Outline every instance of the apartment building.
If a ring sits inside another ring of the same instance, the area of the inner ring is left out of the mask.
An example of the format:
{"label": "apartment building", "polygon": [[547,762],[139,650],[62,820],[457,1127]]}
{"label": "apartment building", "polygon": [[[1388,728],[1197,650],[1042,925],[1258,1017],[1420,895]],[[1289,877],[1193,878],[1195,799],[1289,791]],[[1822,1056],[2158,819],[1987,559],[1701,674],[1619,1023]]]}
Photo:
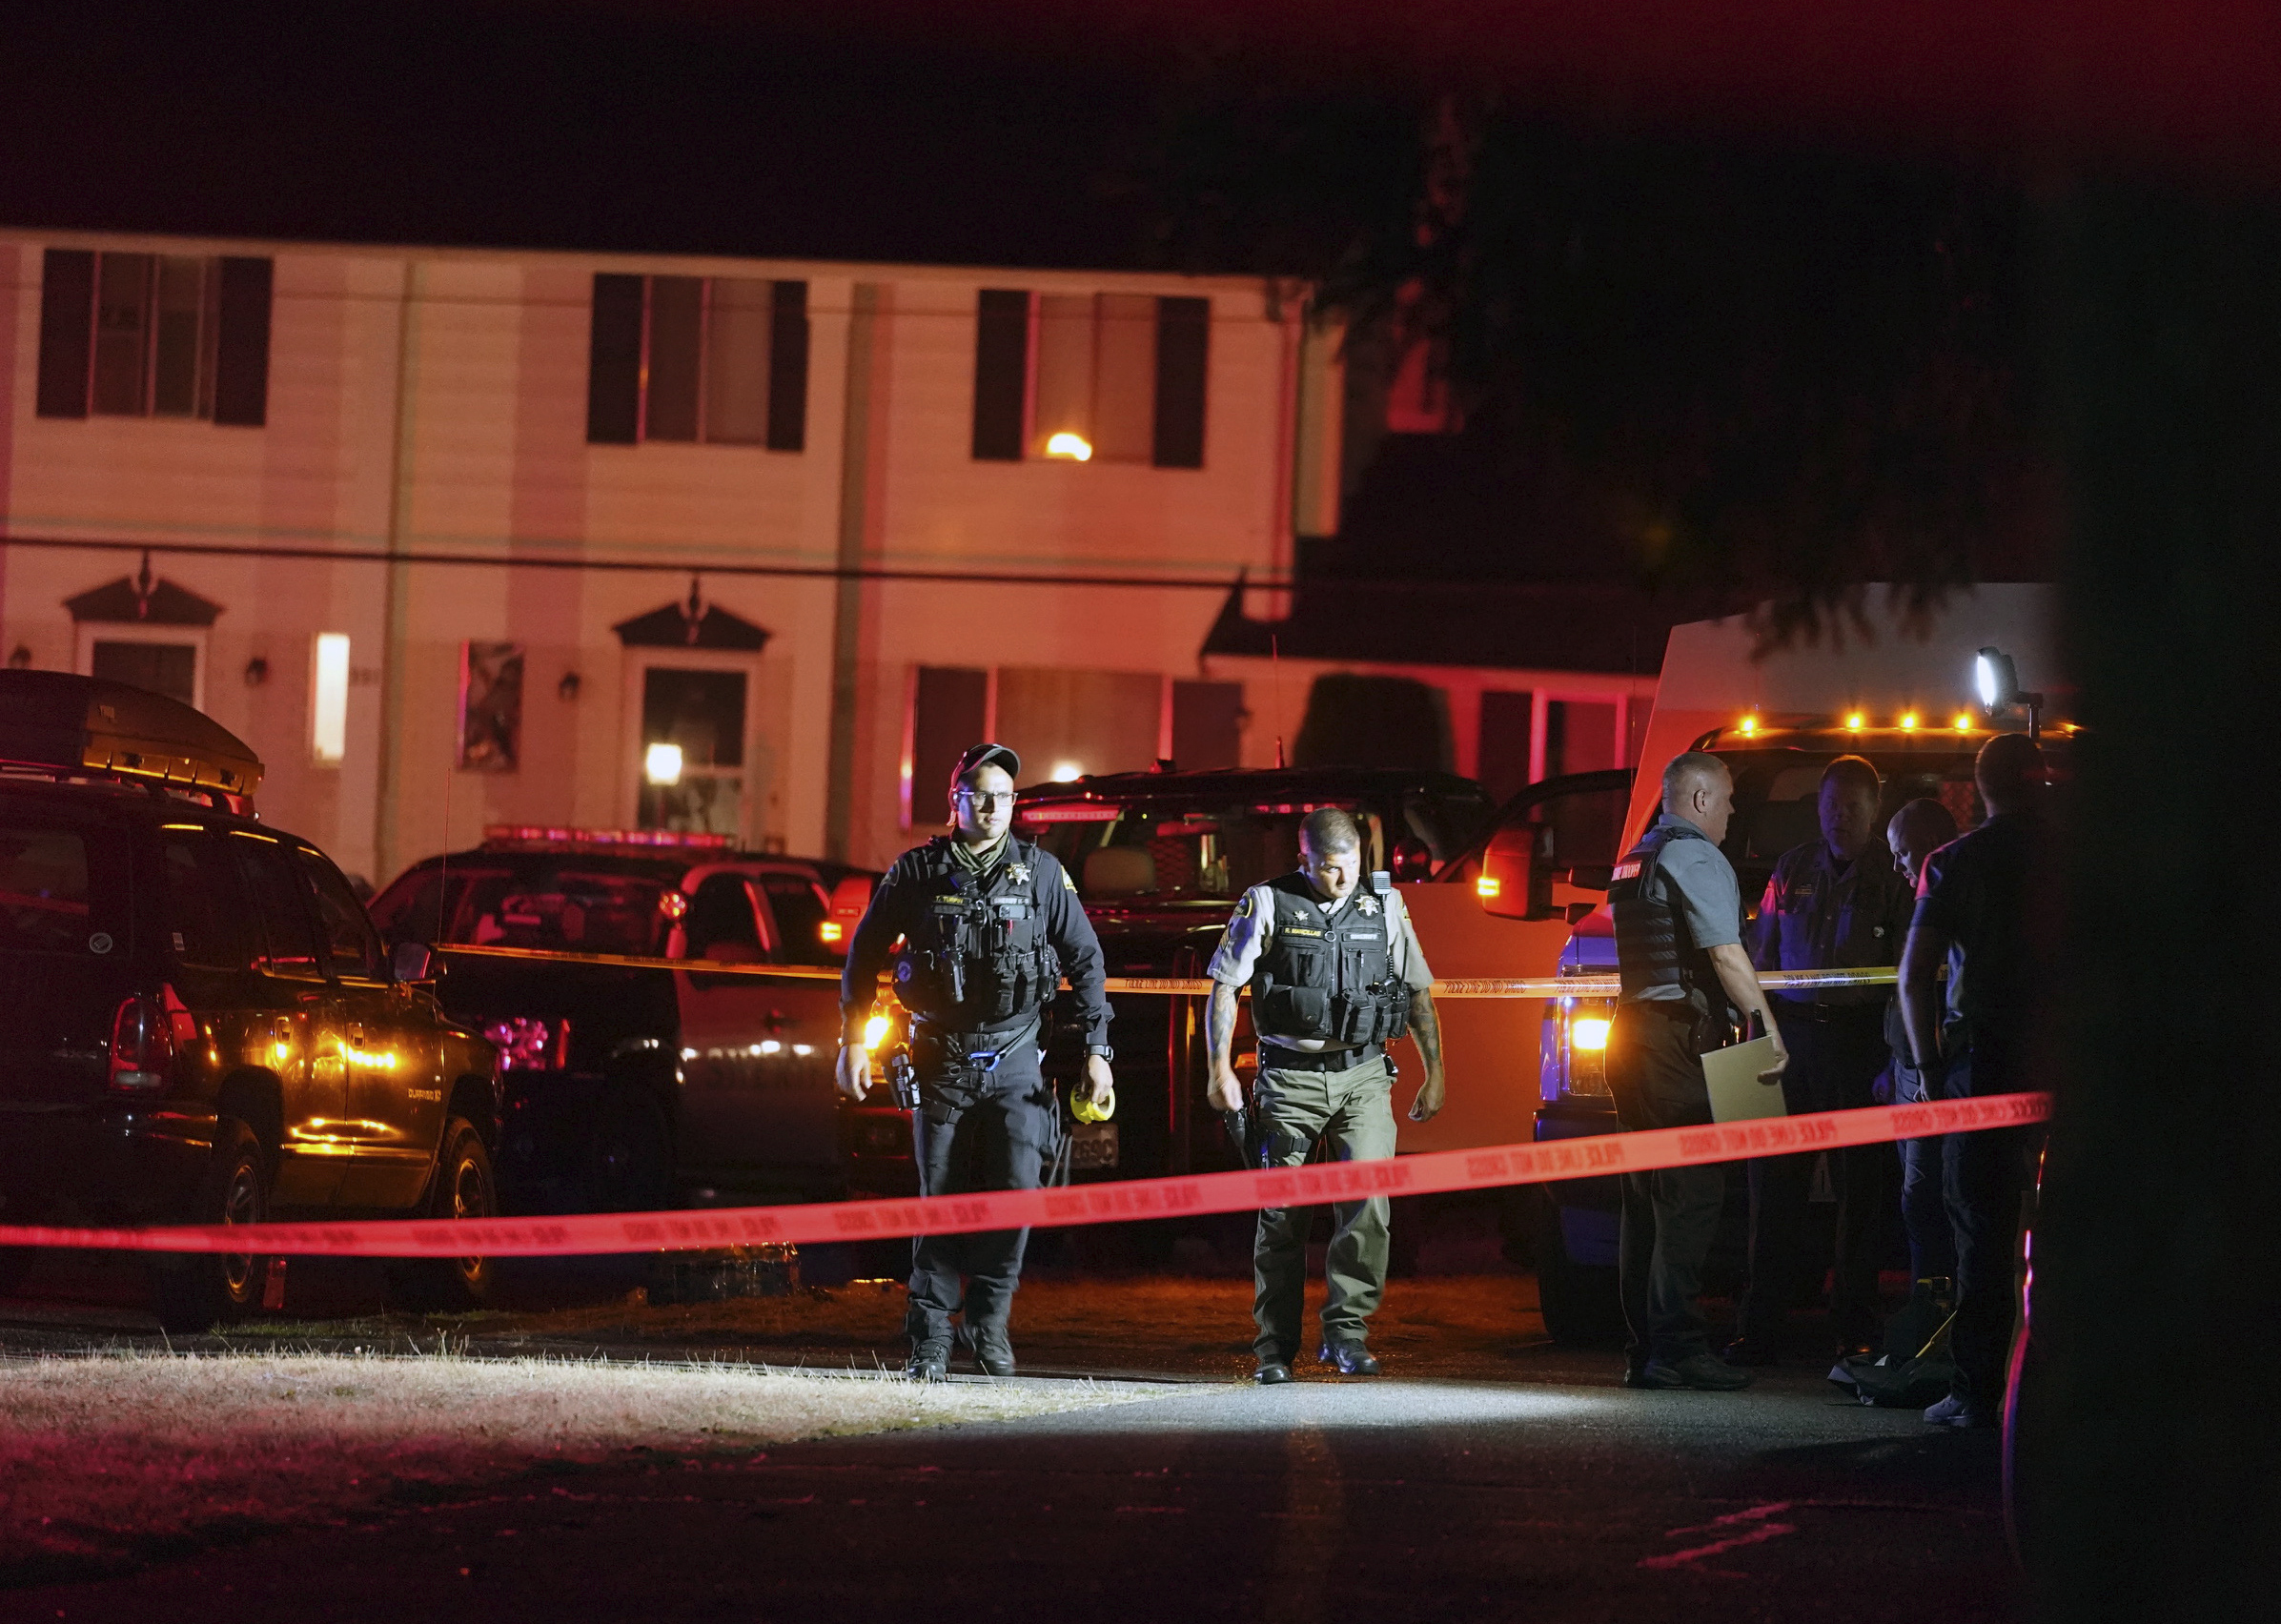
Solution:
{"label": "apartment building", "polygon": [[1308,329],[1292,291],[1257,279],[223,241],[9,231],[0,247],[0,646],[10,663],[107,674],[179,695],[242,735],[270,763],[263,810],[376,880],[489,823],[685,828],[877,864],[940,822],[948,761],[978,735],[1012,743],[1037,778],[1148,765],[1265,764],[1296,730],[1312,679],[1343,670],[1396,678],[1443,696],[1440,754],[1455,768],[1541,776],[1548,702],[1592,705],[1595,754],[1620,760],[1651,676],[1529,672],[1524,651],[1466,665],[1378,645],[1283,659],[1295,538],[1335,527],[1345,393],[1334,337]]}

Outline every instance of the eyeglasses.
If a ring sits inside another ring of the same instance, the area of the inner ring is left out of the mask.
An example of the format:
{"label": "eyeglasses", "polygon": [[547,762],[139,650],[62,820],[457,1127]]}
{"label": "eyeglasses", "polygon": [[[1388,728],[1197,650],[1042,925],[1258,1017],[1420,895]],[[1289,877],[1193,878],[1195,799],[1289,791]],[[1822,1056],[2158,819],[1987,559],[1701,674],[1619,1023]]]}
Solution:
{"label": "eyeglasses", "polygon": [[1001,804],[1010,807],[1016,802],[1015,791],[985,792],[962,787],[957,793],[959,798],[979,808],[987,808],[992,805]]}

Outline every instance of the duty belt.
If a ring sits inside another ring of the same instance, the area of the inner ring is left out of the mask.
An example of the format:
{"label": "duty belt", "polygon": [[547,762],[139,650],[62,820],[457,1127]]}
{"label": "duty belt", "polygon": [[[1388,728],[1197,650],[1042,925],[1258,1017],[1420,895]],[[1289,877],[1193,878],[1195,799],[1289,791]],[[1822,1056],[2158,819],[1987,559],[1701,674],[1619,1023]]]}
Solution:
{"label": "duty belt", "polygon": [[1260,1070],[1343,1070],[1384,1056],[1385,1045],[1376,1043],[1352,1047],[1313,1051],[1303,1051],[1269,1042],[1261,1045],[1258,1063]]}
{"label": "duty belt", "polygon": [[1793,999],[1777,995],[1770,998],[1770,1003],[1779,1017],[1814,1024],[1838,1024],[1874,1016],[1882,1022],[1885,1001],[1842,1003]]}
{"label": "duty belt", "polygon": [[957,1032],[942,1030],[925,1022],[914,1026],[913,1043],[934,1046],[956,1071],[972,1074],[992,1074],[1003,1057],[1025,1042],[1032,1042],[1040,1024],[1038,1016],[1031,1016],[1017,1024],[991,1031]]}

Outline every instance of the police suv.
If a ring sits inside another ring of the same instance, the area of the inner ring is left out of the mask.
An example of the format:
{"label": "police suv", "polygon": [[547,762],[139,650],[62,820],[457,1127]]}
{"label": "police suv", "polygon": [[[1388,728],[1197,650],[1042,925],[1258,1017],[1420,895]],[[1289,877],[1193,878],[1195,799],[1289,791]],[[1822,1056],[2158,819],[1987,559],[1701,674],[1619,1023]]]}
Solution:
{"label": "police suv", "polygon": [[[491,1157],[500,1106],[492,1045],[440,1012],[430,991],[432,955],[415,944],[389,954],[347,881],[317,848],[258,822],[251,805],[263,767],[240,741],[192,707],[123,684],[60,673],[0,671],[0,1220],[24,1224],[249,1223],[305,1216],[486,1217],[496,1211]],[[196,1331],[261,1306],[270,1266],[259,1256],[209,1254],[155,1260],[155,1306],[169,1330]],[[398,1285],[431,1307],[472,1307],[488,1293],[492,1267],[475,1257],[401,1266]],[[0,1287],[31,1262],[0,1253]]]}

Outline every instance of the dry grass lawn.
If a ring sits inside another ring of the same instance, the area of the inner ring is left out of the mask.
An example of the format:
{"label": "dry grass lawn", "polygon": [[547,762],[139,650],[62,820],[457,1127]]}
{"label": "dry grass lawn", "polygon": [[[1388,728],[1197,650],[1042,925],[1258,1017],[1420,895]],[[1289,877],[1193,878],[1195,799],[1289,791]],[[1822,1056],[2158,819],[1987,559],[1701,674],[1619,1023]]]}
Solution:
{"label": "dry grass lawn", "polygon": [[1140,1399],[1149,1391],[1085,1383],[928,1386],[844,1375],[770,1373],[746,1369],[583,1362],[232,1354],[214,1357],[124,1354],[0,1361],[0,1583],[50,1576],[181,1551],[265,1527],[335,1522],[392,1498],[425,1497],[557,1463],[597,1462],[641,1451],[745,1454],[796,1439],[1000,1419]]}

